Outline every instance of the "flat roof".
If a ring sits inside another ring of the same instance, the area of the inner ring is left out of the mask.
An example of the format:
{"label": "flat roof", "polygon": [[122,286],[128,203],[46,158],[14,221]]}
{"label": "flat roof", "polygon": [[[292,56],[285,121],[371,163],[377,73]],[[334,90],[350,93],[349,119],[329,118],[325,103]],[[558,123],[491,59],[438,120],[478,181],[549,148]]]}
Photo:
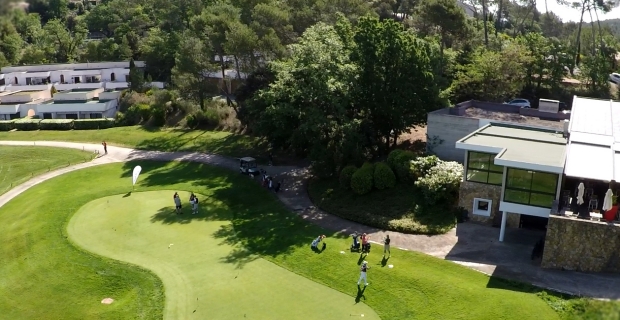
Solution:
{"label": "flat roof", "polygon": [[568,132],[569,138],[565,172],[566,176],[605,181],[620,180],[620,133],[620,102],[610,100],[592,99],[575,96],[573,102],[573,107]]}
{"label": "flat roof", "polygon": [[465,110],[465,116],[473,118],[484,119],[507,122],[526,125],[543,127],[555,129],[563,130],[563,121],[541,119],[536,117],[524,116],[516,113],[486,110],[474,107],[471,107]]}
{"label": "flat roof", "polygon": [[30,94],[42,91],[43,90],[26,90],[24,91],[18,91],[5,95],[8,96],[15,96],[30,95]]}
{"label": "flat roof", "polygon": [[498,154],[493,162],[498,165],[547,172],[562,173],[564,168],[567,140],[561,133],[551,130],[539,129],[501,124],[488,124],[462,139],[456,142],[456,148],[467,150]]}

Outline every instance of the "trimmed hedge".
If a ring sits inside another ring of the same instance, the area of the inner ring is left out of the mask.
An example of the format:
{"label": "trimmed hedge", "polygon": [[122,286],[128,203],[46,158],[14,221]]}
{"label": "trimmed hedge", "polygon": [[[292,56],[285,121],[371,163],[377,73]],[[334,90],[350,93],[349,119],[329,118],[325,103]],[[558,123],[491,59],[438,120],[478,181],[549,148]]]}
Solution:
{"label": "trimmed hedge", "polygon": [[416,180],[427,175],[429,173],[430,169],[434,167],[440,163],[440,159],[434,155],[423,157],[418,157],[418,158],[410,162],[410,172],[412,176],[413,180]]}
{"label": "trimmed hedge", "polygon": [[356,166],[352,165],[351,165],[344,167],[341,172],[339,178],[339,183],[342,189],[350,189],[351,185],[351,179],[354,173],[358,170]]}
{"label": "trimmed hedge", "polygon": [[39,123],[43,120],[39,119],[35,119],[23,118],[24,119],[15,120],[13,123],[15,129],[22,131],[31,131],[38,130],[39,128]]}
{"label": "trimmed hedge", "polygon": [[73,128],[76,130],[91,130],[111,128],[114,127],[115,119],[111,118],[104,118],[100,119],[79,119],[73,121]]}
{"label": "trimmed hedge", "polygon": [[72,119],[45,119],[40,121],[39,125],[39,129],[44,130],[70,130],[73,128],[73,124],[74,120]]}
{"label": "trimmed hedge", "polygon": [[374,174],[374,187],[380,190],[392,188],[396,185],[396,179],[395,175],[392,170],[387,164],[383,162],[375,163]]}
{"label": "trimmed hedge", "polygon": [[410,151],[404,150],[393,150],[388,156],[387,163],[392,169],[399,181],[404,182],[409,182],[413,180],[413,176],[411,172],[411,162],[417,158],[416,154]]}
{"label": "trimmed hedge", "polygon": [[461,183],[463,176],[463,165],[456,162],[448,162],[440,161],[433,167],[432,167],[424,177],[420,177],[415,183],[416,187],[421,191],[428,205],[432,206],[441,203],[446,203],[450,204],[455,203],[458,199],[460,183]]}
{"label": "trimmed hedge", "polygon": [[13,124],[15,120],[0,120],[0,131],[9,131],[13,129],[14,128],[14,124]]}
{"label": "trimmed hedge", "polygon": [[373,187],[373,183],[374,165],[370,163],[366,163],[354,173],[351,178],[351,188],[356,194],[361,195],[369,193]]}

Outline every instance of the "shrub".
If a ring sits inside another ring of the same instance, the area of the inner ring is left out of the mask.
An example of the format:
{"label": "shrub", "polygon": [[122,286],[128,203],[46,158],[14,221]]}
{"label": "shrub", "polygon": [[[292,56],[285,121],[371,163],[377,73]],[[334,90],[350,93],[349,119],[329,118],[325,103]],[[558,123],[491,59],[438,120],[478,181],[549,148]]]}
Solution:
{"label": "shrub", "polygon": [[31,131],[38,130],[39,128],[39,122],[43,120],[38,119],[34,119],[27,118],[23,119],[15,120],[13,124],[15,129],[23,131]]}
{"label": "shrub", "polygon": [[187,115],[185,119],[186,119],[186,123],[188,127],[193,129],[199,127],[210,127],[215,126],[219,124],[219,115],[216,110],[212,109],[208,109],[203,111],[199,110]]}
{"label": "shrub", "polygon": [[14,124],[14,120],[1,120],[0,123],[0,131],[9,131],[13,129],[14,127],[13,122]]}
{"label": "shrub", "polygon": [[39,128],[42,130],[69,130],[73,129],[73,124],[74,120],[72,119],[43,119],[39,124]]}
{"label": "shrub", "polygon": [[430,169],[434,167],[439,163],[440,159],[434,155],[423,157],[418,157],[418,158],[410,162],[410,172],[413,180],[417,180],[419,178],[427,175]]}
{"label": "shrub", "polygon": [[342,189],[350,189],[351,185],[351,179],[354,173],[358,170],[356,166],[352,165],[351,165],[344,167],[340,173],[339,179],[339,183]]}
{"label": "shrub", "polygon": [[411,168],[411,161],[416,159],[415,153],[405,150],[393,150],[388,157],[388,164],[392,169],[399,181],[403,182],[407,182],[412,181]]}
{"label": "shrub", "polygon": [[459,186],[463,176],[463,166],[456,162],[449,162],[439,161],[436,166],[432,167],[425,176],[419,178],[415,183],[422,193],[428,205],[432,205],[440,203],[450,204],[454,203],[458,195]]}
{"label": "shrub", "polygon": [[354,173],[351,178],[351,189],[357,194],[361,195],[369,193],[372,189],[373,185],[373,180],[374,166],[370,163],[366,163]]}
{"label": "shrub", "polygon": [[[111,118],[103,118],[101,119],[81,119],[73,121],[73,126],[75,130],[87,130],[104,129],[114,127],[115,123],[115,119]],[[122,116],[122,113],[119,114]]]}
{"label": "shrub", "polygon": [[397,165],[396,159],[405,152],[405,150],[399,149],[395,149],[389,153],[386,161],[388,165],[395,173]]}
{"label": "shrub", "polygon": [[377,189],[381,190],[386,189],[393,188],[396,182],[396,178],[391,168],[385,163],[380,162],[375,164],[374,173],[374,185]]}

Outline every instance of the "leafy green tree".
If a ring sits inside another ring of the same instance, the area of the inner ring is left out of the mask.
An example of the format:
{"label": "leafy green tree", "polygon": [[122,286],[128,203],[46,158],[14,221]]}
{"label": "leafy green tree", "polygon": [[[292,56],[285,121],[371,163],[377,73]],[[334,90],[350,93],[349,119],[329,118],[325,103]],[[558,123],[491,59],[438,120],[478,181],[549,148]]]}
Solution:
{"label": "leafy green tree", "polygon": [[139,50],[141,60],[145,61],[146,65],[146,72],[157,80],[168,82],[171,80],[171,71],[175,64],[175,56],[182,46],[178,45],[180,40],[178,35],[174,33],[167,33],[158,28],[153,28],[149,30],[147,37],[146,36],[140,43]]}
{"label": "leafy green tree", "polygon": [[10,20],[4,18],[0,18],[0,53],[4,59],[0,59],[0,63],[7,64],[16,64],[20,59],[23,42],[20,36]]}
{"label": "leafy green tree", "polygon": [[174,84],[182,94],[198,102],[203,111],[205,107],[205,101],[208,97],[209,93],[213,91],[213,82],[212,76],[215,70],[217,70],[217,66],[211,63],[213,51],[208,42],[203,41],[190,35],[184,35],[179,45],[179,49],[175,57],[175,66],[172,71],[172,79]]}
{"label": "leafy green tree", "polygon": [[472,99],[492,101],[500,101],[514,96],[523,88],[526,75],[526,64],[530,62],[531,57],[527,54],[527,49],[518,43],[510,42],[501,52],[497,52],[489,50],[478,50],[472,57],[471,63],[465,65],[460,68],[452,85],[452,92],[456,93],[456,101],[460,101]]}
{"label": "leafy green tree", "polygon": [[427,21],[436,27],[441,39],[440,43],[441,53],[443,56],[443,49],[448,46],[451,40],[456,39],[461,39],[469,35],[468,29],[467,18],[462,8],[457,4],[456,0],[425,0],[422,4],[419,10],[425,21]]}
{"label": "leafy green tree", "polygon": [[384,141],[385,145],[382,152],[387,153],[393,137],[395,143],[398,136],[407,131],[413,126],[420,125],[426,121],[426,115],[429,111],[439,107],[438,102],[439,89],[435,81],[431,60],[432,50],[426,41],[416,38],[414,34],[406,31],[401,24],[392,20],[379,21],[375,18],[361,18],[355,32],[354,40],[356,45],[350,58],[359,71],[354,88],[353,98],[356,107],[364,113],[372,128],[375,141]]}
{"label": "leafy green tree", "polygon": [[88,31],[82,20],[79,19],[74,32],[70,32],[61,20],[55,20],[50,20],[44,27],[45,36],[44,36],[46,44],[55,50],[52,57],[49,59],[59,63],[73,62],[78,56],[78,50],[86,38]]}
{"label": "leafy green tree", "polygon": [[130,68],[129,77],[129,85],[130,91],[141,92],[142,92],[143,89],[145,85],[144,76],[143,71],[137,68],[133,59],[130,60],[129,70]]}

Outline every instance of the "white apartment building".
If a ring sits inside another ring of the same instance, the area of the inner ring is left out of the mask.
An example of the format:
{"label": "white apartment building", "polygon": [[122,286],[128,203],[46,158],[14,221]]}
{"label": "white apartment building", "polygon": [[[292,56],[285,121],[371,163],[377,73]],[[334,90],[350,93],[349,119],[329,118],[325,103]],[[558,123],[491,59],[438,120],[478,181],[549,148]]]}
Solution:
{"label": "white apartment building", "polygon": [[[0,69],[0,91],[8,91],[10,92],[28,90],[48,90],[52,85],[59,91],[78,89],[95,89],[102,88],[106,90],[115,89],[123,89],[128,88],[129,74],[129,61],[122,62],[102,62],[92,63],[58,64],[19,66],[15,66],[5,67]],[[136,68],[144,68],[145,64],[143,61],[135,61]],[[154,87],[163,88],[163,83],[159,82],[154,82],[149,85]]]}

